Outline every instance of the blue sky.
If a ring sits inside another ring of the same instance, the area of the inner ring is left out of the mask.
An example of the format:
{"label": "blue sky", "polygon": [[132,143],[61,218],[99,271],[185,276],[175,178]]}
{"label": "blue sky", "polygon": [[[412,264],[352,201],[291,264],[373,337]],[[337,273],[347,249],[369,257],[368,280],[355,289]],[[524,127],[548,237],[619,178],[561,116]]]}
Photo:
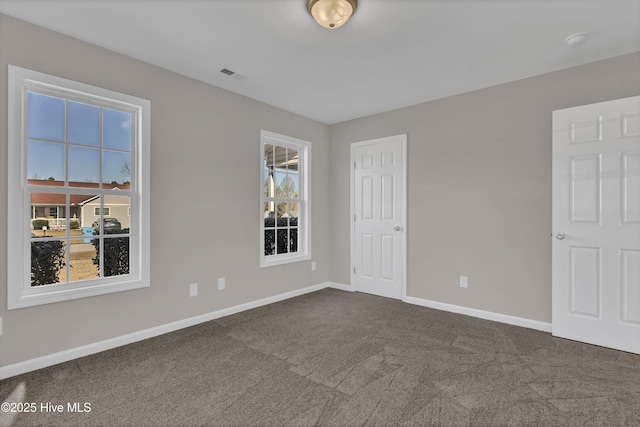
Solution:
{"label": "blue sky", "polygon": [[[69,181],[119,183],[130,180],[122,171],[125,163],[131,163],[131,114],[65,99],[29,92],[28,97],[28,125],[27,174],[30,179],[47,179],[52,176],[55,180],[65,181],[65,164],[67,165]],[[99,176],[102,156],[102,177]]]}

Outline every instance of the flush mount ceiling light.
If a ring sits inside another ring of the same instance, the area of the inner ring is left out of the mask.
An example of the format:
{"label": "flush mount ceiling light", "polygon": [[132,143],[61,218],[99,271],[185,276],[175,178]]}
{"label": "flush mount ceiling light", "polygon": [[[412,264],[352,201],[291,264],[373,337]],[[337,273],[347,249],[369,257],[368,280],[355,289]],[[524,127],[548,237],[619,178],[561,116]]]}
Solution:
{"label": "flush mount ceiling light", "polygon": [[346,23],[355,11],[357,7],[357,0],[307,0],[306,5],[308,11],[318,24],[324,28],[329,29],[334,29],[338,28]]}

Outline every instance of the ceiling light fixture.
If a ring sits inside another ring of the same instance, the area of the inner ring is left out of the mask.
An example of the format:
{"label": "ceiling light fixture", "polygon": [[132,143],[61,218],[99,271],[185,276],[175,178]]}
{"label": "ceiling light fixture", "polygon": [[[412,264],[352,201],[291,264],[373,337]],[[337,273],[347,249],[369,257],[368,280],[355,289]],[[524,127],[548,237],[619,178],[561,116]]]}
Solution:
{"label": "ceiling light fixture", "polygon": [[338,28],[346,23],[355,11],[357,7],[357,0],[307,0],[306,5],[308,12],[321,27],[328,29],[334,29]]}

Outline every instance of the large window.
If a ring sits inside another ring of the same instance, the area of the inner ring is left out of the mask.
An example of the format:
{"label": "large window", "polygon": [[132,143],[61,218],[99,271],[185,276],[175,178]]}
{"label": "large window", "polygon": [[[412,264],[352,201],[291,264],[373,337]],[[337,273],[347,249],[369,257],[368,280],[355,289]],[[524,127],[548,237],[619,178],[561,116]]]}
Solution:
{"label": "large window", "polygon": [[261,212],[260,216],[261,232],[260,246],[262,267],[310,259],[310,203],[309,198],[310,152],[311,143],[305,141],[265,131],[261,131]]}
{"label": "large window", "polygon": [[9,126],[8,305],[11,309],[149,286],[149,135],[150,101],[20,68],[9,66]]}

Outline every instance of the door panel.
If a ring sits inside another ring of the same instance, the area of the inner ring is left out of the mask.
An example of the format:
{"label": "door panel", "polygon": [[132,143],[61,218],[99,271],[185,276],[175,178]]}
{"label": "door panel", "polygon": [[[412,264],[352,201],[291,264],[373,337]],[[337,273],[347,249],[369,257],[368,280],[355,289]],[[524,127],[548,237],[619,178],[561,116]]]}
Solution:
{"label": "door panel", "polygon": [[640,96],[556,111],[553,116],[553,241],[552,247],[553,315],[553,335],[640,354]]}
{"label": "door panel", "polygon": [[403,294],[404,256],[404,188],[403,153],[406,135],[359,143],[352,146],[352,156],[354,164],[353,174],[352,203],[354,214],[352,261],[353,268],[352,281],[356,290],[397,299],[401,299]]}
{"label": "door panel", "polygon": [[620,253],[620,268],[621,286],[623,294],[621,301],[622,321],[635,324],[640,326],[640,251],[636,250],[622,250]]}
{"label": "door panel", "polygon": [[373,268],[374,264],[374,235],[366,233],[361,233],[361,266],[360,264],[361,271],[361,275],[365,278],[374,278],[374,272]]}
{"label": "door panel", "polygon": [[570,198],[570,213],[571,223],[575,224],[579,223],[586,224],[599,224],[600,220],[600,183],[601,179],[600,174],[601,169],[600,162],[600,156],[594,155],[592,156],[583,156],[570,158],[570,189],[571,193]]}
{"label": "door panel", "polygon": [[600,275],[600,248],[570,247],[569,267],[570,305],[572,314],[589,316],[595,318],[599,318],[600,314],[600,294],[601,290]]}
{"label": "door panel", "polygon": [[626,152],[622,153],[621,161],[622,187],[622,196],[620,209],[622,213],[622,222],[626,225],[640,225],[640,197],[637,196],[640,194],[640,151],[634,152]]}

